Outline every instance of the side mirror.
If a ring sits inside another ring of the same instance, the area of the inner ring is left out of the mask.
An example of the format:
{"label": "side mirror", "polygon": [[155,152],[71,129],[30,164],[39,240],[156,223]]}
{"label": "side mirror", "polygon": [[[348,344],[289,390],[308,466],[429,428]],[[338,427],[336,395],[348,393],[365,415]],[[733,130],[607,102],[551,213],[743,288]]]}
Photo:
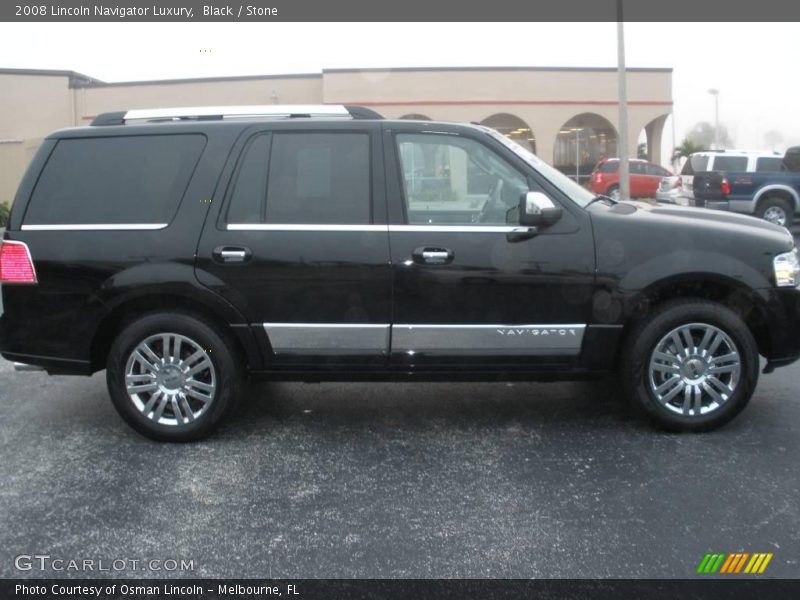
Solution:
{"label": "side mirror", "polygon": [[529,191],[522,194],[519,203],[519,224],[523,226],[530,226],[534,227],[545,226],[549,226],[557,222],[561,217],[563,213],[563,209],[555,205],[551,199],[542,192]]}

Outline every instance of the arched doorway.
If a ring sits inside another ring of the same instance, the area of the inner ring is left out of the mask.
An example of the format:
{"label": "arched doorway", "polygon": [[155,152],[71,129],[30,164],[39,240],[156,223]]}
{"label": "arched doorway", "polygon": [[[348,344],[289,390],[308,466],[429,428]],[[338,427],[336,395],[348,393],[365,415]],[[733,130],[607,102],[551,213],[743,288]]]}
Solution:
{"label": "arched doorway", "polygon": [[571,118],[561,127],[554,146],[553,166],[582,184],[587,182],[591,173],[598,161],[607,158],[617,157],[617,144],[618,136],[614,127],[607,119],[595,113],[582,113]]}
{"label": "arched doorway", "polygon": [[521,119],[513,115],[506,113],[500,113],[489,116],[480,123],[485,126],[490,127],[535,153],[536,153],[536,142],[534,134],[528,125]]}
{"label": "arched doorway", "polygon": [[662,163],[662,143],[664,126],[670,114],[664,114],[654,119],[645,125],[641,130],[638,137],[637,156],[658,164]]}

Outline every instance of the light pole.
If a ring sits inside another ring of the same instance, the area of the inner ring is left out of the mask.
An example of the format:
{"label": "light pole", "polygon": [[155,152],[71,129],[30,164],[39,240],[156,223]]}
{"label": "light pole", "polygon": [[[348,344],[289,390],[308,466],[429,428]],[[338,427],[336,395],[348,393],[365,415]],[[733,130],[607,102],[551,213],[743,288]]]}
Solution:
{"label": "light pole", "polygon": [[715,149],[719,150],[719,111],[718,109],[719,105],[718,101],[719,95],[719,90],[713,88],[708,90],[708,93],[714,96],[715,106],[715,115],[714,138],[714,145]]}
{"label": "light pole", "polygon": [[630,188],[628,155],[628,129],[627,96],[623,15],[623,0],[617,0],[617,18],[618,74],[619,129],[619,137],[618,146],[620,182],[620,198],[627,201],[630,197]]}

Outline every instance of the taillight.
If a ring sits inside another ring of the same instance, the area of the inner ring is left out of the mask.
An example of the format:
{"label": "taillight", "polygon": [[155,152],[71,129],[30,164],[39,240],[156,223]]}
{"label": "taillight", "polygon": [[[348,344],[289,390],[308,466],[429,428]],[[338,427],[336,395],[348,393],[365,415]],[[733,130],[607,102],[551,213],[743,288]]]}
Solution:
{"label": "taillight", "polygon": [[602,183],[603,177],[601,172],[595,172],[594,177],[595,182],[598,183]]}
{"label": "taillight", "polygon": [[723,178],[721,183],[720,186],[720,190],[722,194],[722,195],[726,196],[730,194],[730,185],[727,179]]}
{"label": "taillight", "polygon": [[37,284],[36,274],[29,250],[25,243],[14,241],[0,241],[0,283],[29,284]]}
{"label": "taillight", "polygon": [[673,186],[673,188],[677,189],[682,187],[682,180],[679,176],[674,183]]}

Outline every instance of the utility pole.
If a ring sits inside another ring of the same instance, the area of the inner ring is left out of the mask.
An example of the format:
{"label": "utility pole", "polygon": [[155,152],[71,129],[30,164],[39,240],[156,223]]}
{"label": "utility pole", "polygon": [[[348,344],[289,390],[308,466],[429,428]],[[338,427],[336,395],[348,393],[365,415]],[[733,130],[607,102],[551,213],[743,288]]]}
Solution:
{"label": "utility pole", "polygon": [[619,113],[619,137],[618,144],[620,183],[620,198],[627,201],[630,197],[628,134],[627,94],[625,57],[623,13],[623,0],[617,0],[617,15],[618,67],[618,91]]}
{"label": "utility pole", "polygon": [[714,96],[715,104],[715,115],[714,138],[714,149],[719,149],[719,113],[718,106],[719,89],[708,89],[708,93]]}

